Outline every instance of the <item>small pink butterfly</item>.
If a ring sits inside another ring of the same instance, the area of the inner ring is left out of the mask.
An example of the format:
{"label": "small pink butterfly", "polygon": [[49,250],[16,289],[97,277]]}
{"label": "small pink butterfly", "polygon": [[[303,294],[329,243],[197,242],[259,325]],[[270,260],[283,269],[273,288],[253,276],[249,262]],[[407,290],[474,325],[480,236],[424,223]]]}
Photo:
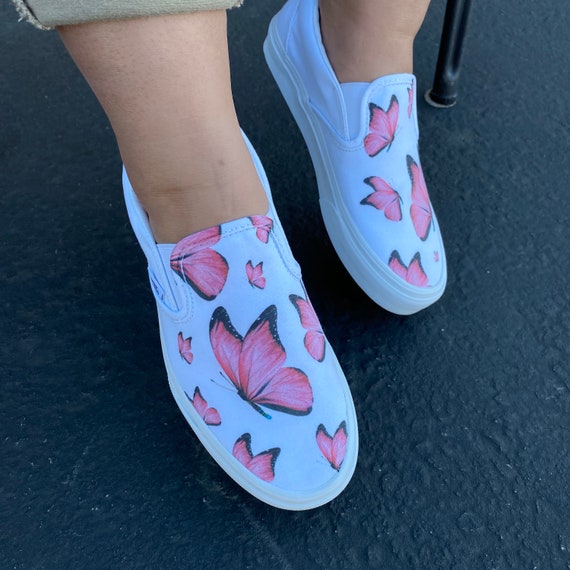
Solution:
{"label": "small pink butterfly", "polygon": [[407,88],[408,94],[408,117],[410,118],[412,113],[413,107],[413,103],[415,96],[414,90],[415,84],[414,79],[412,79],[411,86],[412,87]]}
{"label": "small pink butterfly", "polygon": [[292,294],[288,297],[292,303],[296,308],[300,318],[302,327],[307,330],[304,339],[305,348],[312,357],[319,362],[323,362],[325,355],[325,337],[320,324],[313,308],[309,301],[297,295]]}
{"label": "small pink butterfly", "polygon": [[428,287],[428,278],[423,269],[421,264],[420,253],[416,253],[407,267],[405,265],[402,261],[398,252],[393,250],[389,260],[389,266],[399,277],[403,278],[406,282],[419,287]]}
{"label": "small pink butterfly", "polygon": [[246,271],[247,277],[249,282],[252,287],[256,287],[260,289],[264,288],[266,284],[266,280],[263,274],[263,262],[261,262],[254,267],[250,259],[246,265]]}
{"label": "small pink butterfly", "polygon": [[216,251],[210,248],[221,239],[221,226],[215,226],[184,238],[175,246],[171,254],[170,261],[171,269],[184,281],[189,284],[198,295],[206,300],[213,300],[221,291],[227,279],[228,269],[227,260]]}
{"label": "small pink butterfly", "polygon": [[245,433],[236,441],[233,447],[232,453],[234,457],[256,476],[267,482],[273,481],[275,474],[275,464],[280,452],[280,448],[272,448],[262,452],[254,456],[251,449],[251,434]]}
{"label": "small pink butterfly", "polygon": [[192,398],[186,393],[187,396],[195,409],[207,425],[216,426],[221,425],[221,418],[219,413],[216,408],[208,407],[208,403],[202,396],[199,387],[196,387]]}
{"label": "small pink butterfly", "polygon": [[215,356],[223,371],[235,388],[238,395],[266,418],[271,418],[261,407],[262,406],[293,415],[306,415],[311,412],[313,401],[312,389],[306,374],[299,369],[285,366],[286,354],[277,332],[277,310],[274,304],[265,309],[252,325],[243,338],[233,326],[225,308],[219,307],[214,311],[210,323],[210,341]]}
{"label": "small pink butterfly", "polygon": [[189,364],[191,364],[193,360],[193,354],[191,351],[191,342],[192,338],[190,336],[186,339],[183,338],[182,332],[178,332],[178,345],[180,356]]}
{"label": "small pink butterfly", "polygon": [[434,261],[437,263],[439,260],[439,253],[438,251],[434,251]]}
{"label": "small pink butterfly", "polygon": [[369,133],[364,140],[364,146],[367,153],[370,157],[375,156],[385,148],[389,149],[394,139],[398,121],[399,107],[398,101],[395,95],[392,95],[389,107],[386,112],[374,103],[369,103],[370,118],[369,129]]}
{"label": "small pink butterfly", "polygon": [[258,239],[264,243],[268,243],[269,234],[272,229],[273,225],[273,221],[269,217],[261,215],[255,215],[250,217],[252,223],[256,229],[256,235]]}
{"label": "small pink butterfly", "polygon": [[398,192],[391,187],[386,181],[376,176],[365,178],[364,182],[373,188],[374,192],[359,202],[364,205],[369,205],[379,210],[384,210],[384,214],[386,218],[392,221],[400,221],[402,218],[401,204],[402,200]]}
{"label": "small pink butterfly", "polygon": [[412,200],[412,204],[410,208],[410,212],[414,228],[418,236],[421,240],[425,241],[433,224],[432,222],[433,214],[429,198],[425,181],[421,167],[408,154],[407,159],[408,170],[412,184],[412,190],[411,194]]}
{"label": "small pink butterfly", "polygon": [[316,436],[317,443],[320,450],[329,463],[335,470],[339,471],[345,456],[347,440],[346,424],[343,420],[332,437],[328,433],[324,425],[320,424],[317,429]]}

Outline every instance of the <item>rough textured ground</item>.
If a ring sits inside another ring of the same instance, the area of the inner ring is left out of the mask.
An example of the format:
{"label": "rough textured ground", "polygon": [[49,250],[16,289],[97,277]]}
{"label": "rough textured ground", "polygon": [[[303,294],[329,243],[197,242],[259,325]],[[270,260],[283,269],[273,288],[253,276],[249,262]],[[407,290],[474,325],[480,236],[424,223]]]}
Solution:
{"label": "rough textured ground", "polygon": [[[522,10],[517,0],[475,2],[457,108],[439,112],[420,102],[422,159],[446,241],[450,275],[447,293],[436,306],[406,319],[377,309],[356,287],[333,252],[319,216],[314,177],[303,141],[264,63],[260,49],[268,21],[281,2],[274,0],[252,1],[229,17],[236,104],[242,121],[266,166],[281,216],[314,303],[352,386],[361,428],[361,458],[352,484],[334,503],[312,512],[292,513],[271,509],[246,495],[207,456],[177,410],[167,386],[142,255],[129,228],[120,192],[120,163],[107,120],[53,33],[42,33],[19,23],[7,0],[0,4],[0,243],[1,249],[0,568],[212,568],[555,569],[570,568],[570,376],[569,93],[570,14],[564,0],[534,3]],[[430,87],[445,3],[435,0],[417,43],[417,70],[420,92]]]}

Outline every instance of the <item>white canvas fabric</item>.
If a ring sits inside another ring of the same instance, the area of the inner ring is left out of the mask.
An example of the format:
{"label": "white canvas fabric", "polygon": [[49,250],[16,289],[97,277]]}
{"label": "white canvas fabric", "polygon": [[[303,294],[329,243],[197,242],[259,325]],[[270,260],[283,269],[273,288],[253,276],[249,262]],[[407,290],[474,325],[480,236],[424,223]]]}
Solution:
{"label": "white canvas fabric", "polygon": [[355,467],[358,445],[357,423],[353,403],[345,377],[314,313],[302,282],[300,270],[292,255],[272,203],[267,179],[257,156],[248,143],[255,165],[269,197],[270,207],[267,215],[238,219],[191,235],[174,245],[156,245],[146,217],[132,189],[125,171],[123,178],[125,198],[132,226],[148,259],[151,287],[157,303],[163,353],[172,392],[185,417],[205,447],[225,471],[251,494],[276,507],[295,510],[312,508],[331,500],[347,486]]}
{"label": "white canvas fabric", "polygon": [[437,219],[428,195],[418,152],[418,131],[415,77],[409,73],[382,77],[369,84],[339,84],[321,41],[317,0],[289,0],[271,22],[264,49],[268,64],[304,136],[315,168],[324,222],[337,253],[355,280],[370,297],[384,308],[398,314],[411,314],[435,302],[443,294],[447,277],[445,252]]}

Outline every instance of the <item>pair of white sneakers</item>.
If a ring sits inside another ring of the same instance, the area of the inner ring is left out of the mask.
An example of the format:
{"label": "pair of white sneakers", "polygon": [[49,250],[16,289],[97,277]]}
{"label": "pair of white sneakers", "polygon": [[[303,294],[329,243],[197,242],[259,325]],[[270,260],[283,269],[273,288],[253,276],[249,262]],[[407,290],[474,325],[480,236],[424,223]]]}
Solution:
{"label": "pair of white sneakers", "polygon": [[[157,244],[125,172],[123,176],[125,199],[132,226],[148,260],[150,285],[157,303],[162,347],[172,393],[183,414],[209,453],[238,484],[262,501],[279,508],[294,510],[312,509],[333,499],[346,487],[354,471],[358,452],[357,420],[348,384],[315,314],[275,210],[266,176],[254,149],[245,139],[270,203],[267,215],[239,219],[193,234],[175,244]],[[438,224],[426,190],[417,149],[416,85],[414,76],[406,74],[383,77],[371,83],[339,85],[321,42],[317,0],[289,0],[272,20],[264,48],[267,62],[304,136],[316,170],[322,214],[333,245],[353,278],[376,303],[397,314],[411,314],[438,300],[446,283],[446,260]]]}

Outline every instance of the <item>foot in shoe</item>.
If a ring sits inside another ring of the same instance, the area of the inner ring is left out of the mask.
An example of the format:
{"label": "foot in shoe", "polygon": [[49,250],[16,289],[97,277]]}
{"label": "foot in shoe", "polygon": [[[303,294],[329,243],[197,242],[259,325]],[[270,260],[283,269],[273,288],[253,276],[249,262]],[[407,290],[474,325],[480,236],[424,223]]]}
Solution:
{"label": "foot in shoe", "polygon": [[305,138],[316,172],[323,218],[333,245],[352,277],[373,300],[386,309],[399,314],[410,314],[429,306],[443,294],[447,277],[445,253],[437,219],[429,198],[418,153],[418,132],[415,76],[407,73],[383,76],[370,83],[339,84],[321,41],[317,0],[289,0],[272,21],[264,47],[267,62]]}
{"label": "foot in shoe", "polygon": [[247,144],[270,205],[267,215],[246,217],[199,231],[174,244],[156,244],[145,214],[132,189],[126,173],[123,178],[125,197],[132,226],[148,260],[151,287],[157,303],[162,347],[171,390],[180,409],[200,440],[219,465],[242,487],[266,503],[283,509],[298,510],[313,508],[330,501],[346,487],[354,471],[358,446],[357,424],[350,391],[336,358],[323,333],[303,285],[299,268],[292,255],[272,203],[266,178],[255,151]]}

